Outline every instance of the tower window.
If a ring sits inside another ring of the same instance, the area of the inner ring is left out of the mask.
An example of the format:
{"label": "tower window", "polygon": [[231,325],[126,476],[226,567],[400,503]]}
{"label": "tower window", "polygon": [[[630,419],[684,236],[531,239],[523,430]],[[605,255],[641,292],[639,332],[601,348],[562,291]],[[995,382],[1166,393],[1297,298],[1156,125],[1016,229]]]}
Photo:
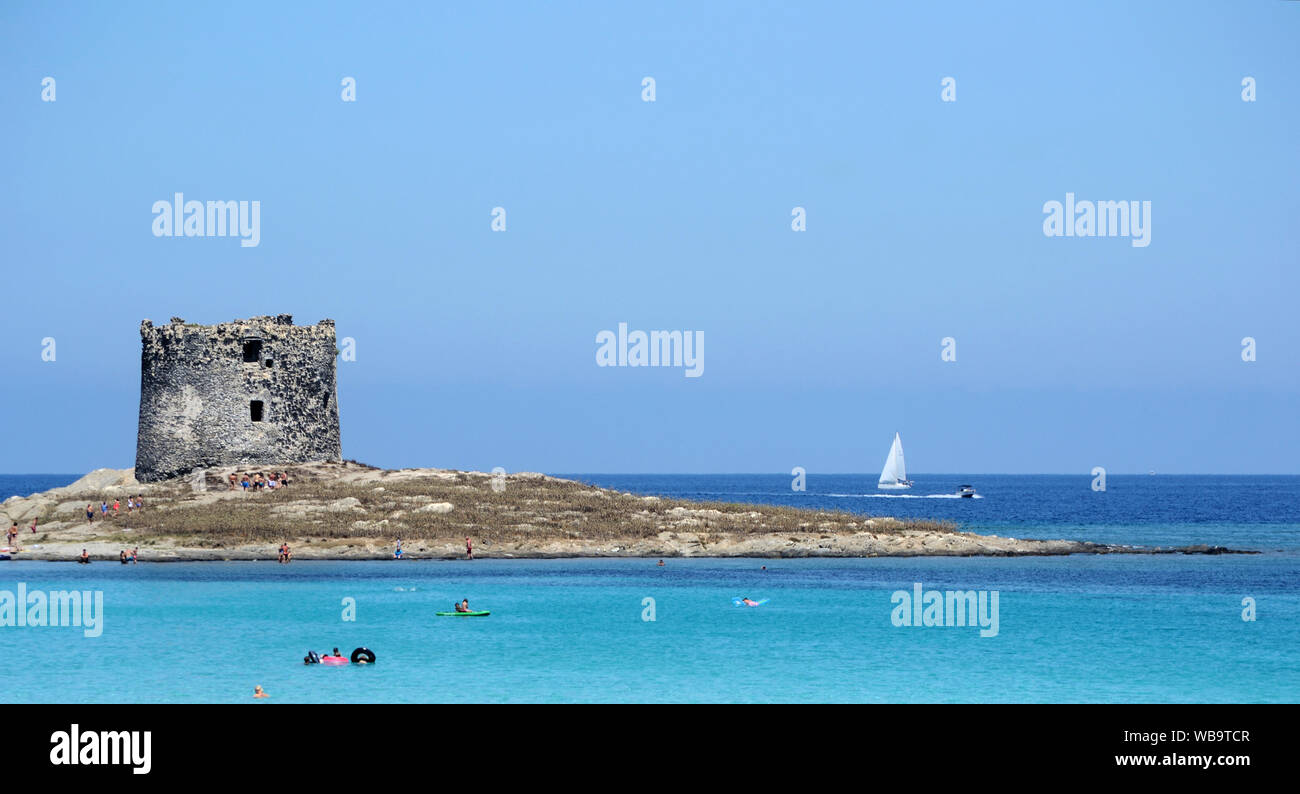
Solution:
{"label": "tower window", "polygon": [[250,401],[250,417],[252,422],[259,422],[263,421],[264,405],[263,401],[257,400]]}
{"label": "tower window", "polygon": [[246,363],[256,363],[261,360],[262,344],[261,340],[246,340],[243,344],[243,361]]}

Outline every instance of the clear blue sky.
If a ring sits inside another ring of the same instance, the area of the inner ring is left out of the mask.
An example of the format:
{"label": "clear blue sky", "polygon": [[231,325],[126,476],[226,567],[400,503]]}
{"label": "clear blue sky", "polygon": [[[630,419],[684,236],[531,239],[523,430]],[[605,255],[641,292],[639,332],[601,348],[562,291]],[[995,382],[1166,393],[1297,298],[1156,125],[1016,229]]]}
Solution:
{"label": "clear blue sky", "polygon": [[[357,360],[338,367],[344,456],[379,465],[580,472],[878,471],[897,429],[914,472],[975,472],[1300,472],[1300,275],[1300,2],[1231,3],[436,3],[335,5],[276,3],[6,3],[0,6],[0,259],[7,307],[0,315],[0,472],[74,471],[133,465],[139,385],[139,320],[213,322],[283,311],[308,324],[328,316],[357,343]],[[195,199],[261,201],[261,245],[242,249],[234,238],[154,238],[151,205],[178,192]],[[634,329],[703,330],[706,373],[595,366],[595,335],[622,322]],[[1152,201],[1151,245],[1138,249],[1122,238],[1045,238],[1043,202],[1079,199]],[[808,209],[808,231],[790,231],[792,207]],[[940,361],[940,339],[957,339],[957,362]],[[342,77],[357,79],[357,102],[340,101]],[[494,206],[507,208],[508,232],[490,230]],[[1258,361],[1241,361],[1242,337],[1256,337]],[[957,102],[940,101],[942,78],[957,80]],[[42,77],[56,78],[56,102],[41,102]],[[1257,102],[1242,102],[1242,77],[1256,78]],[[41,361],[42,338],[56,338],[57,361]],[[644,76],[656,78],[656,102],[640,100]]]}

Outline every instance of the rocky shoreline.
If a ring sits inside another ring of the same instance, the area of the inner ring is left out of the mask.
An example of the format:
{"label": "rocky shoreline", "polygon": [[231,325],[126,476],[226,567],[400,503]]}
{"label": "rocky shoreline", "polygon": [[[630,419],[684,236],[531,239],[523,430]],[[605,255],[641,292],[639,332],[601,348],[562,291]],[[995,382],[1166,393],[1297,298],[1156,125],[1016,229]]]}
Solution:
{"label": "rocky shoreline", "polygon": [[[405,560],[447,560],[465,557],[464,536],[473,537],[476,559],[739,557],[760,558],[954,556],[1054,556],[1076,554],[1256,554],[1217,546],[1134,547],[1065,540],[1029,540],[961,532],[951,524],[758,505],[708,504],[623,493],[533,473],[505,475],[432,469],[383,470],[354,463],[320,463],[275,467],[290,472],[290,485],[275,491],[251,492],[228,487],[232,466],[207,470],[204,477],[141,485],[130,470],[99,469],[68,486],[25,497],[13,497],[0,504],[0,518],[19,525],[17,560],[75,561],[84,548],[94,561],[117,561],[121,551],[138,547],[140,561],[275,561],[280,542],[289,543],[295,560],[391,560],[397,539],[402,539]],[[124,502],[116,517],[100,518],[98,506],[119,499]],[[144,510],[125,513],[126,496],[144,495]],[[85,522],[85,505],[95,504],[96,520]],[[36,518],[37,533],[27,529]]]}

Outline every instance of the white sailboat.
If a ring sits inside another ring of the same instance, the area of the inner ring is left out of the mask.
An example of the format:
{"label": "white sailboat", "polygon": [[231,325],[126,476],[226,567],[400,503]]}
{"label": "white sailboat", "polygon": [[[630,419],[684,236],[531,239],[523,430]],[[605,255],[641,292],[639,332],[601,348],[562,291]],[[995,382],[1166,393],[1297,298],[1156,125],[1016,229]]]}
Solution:
{"label": "white sailboat", "polygon": [[896,433],[878,483],[878,489],[906,489],[912,487],[912,482],[906,479],[906,472],[900,434]]}

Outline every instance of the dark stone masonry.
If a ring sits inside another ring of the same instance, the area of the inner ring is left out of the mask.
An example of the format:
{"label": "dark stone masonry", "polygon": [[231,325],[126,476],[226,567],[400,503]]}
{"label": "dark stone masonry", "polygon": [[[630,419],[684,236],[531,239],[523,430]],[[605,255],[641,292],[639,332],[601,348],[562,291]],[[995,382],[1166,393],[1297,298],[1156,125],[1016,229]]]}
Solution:
{"label": "dark stone masonry", "polygon": [[152,482],[186,474],[194,469],[225,465],[266,465],[341,460],[340,428],[336,392],[336,342],[334,321],[327,319],[313,326],[295,326],[290,315],[283,314],[204,326],[173,318],[169,324],[155,327],[149,319],[141,322],[142,352],[141,396],[135,477],[139,482]]}

